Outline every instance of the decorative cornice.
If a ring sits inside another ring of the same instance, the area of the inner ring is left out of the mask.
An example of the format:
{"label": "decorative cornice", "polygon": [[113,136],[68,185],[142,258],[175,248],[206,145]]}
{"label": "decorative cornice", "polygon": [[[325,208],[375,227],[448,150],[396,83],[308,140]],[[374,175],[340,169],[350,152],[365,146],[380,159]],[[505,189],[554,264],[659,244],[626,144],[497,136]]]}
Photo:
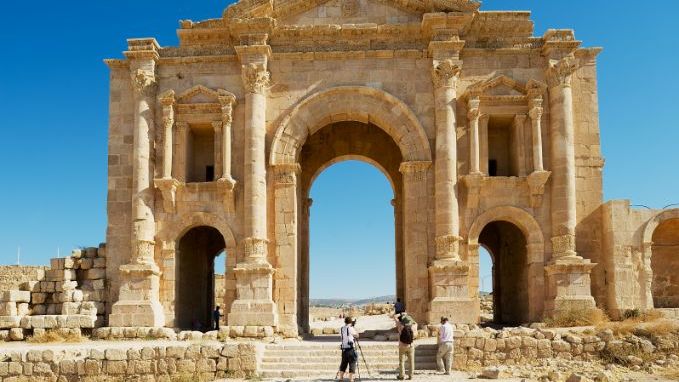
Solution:
{"label": "decorative cornice", "polygon": [[461,72],[461,68],[453,62],[453,60],[448,59],[446,60],[442,60],[434,63],[432,70],[432,78],[433,84],[435,88],[448,87],[456,87],[457,81],[459,78]]}
{"label": "decorative cornice", "polygon": [[263,64],[249,63],[251,64],[241,65],[243,86],[247,92],[252,93],[263,94],[268,89],[270,82],[270,73]]}

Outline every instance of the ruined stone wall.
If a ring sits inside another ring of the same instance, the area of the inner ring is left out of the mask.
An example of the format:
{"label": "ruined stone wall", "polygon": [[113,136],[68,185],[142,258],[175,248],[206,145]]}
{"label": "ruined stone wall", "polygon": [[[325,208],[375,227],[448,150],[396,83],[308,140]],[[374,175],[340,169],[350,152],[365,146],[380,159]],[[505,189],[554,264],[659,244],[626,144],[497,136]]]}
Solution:
{"label": "ruined stone wall", "polygon": [[104,375],[107,381],[126,381],[134,379],[169,381],[175,378],[206,381],[227,377],[236,378],[255,376],[259,359],[257,344],[223,344],[219,343],[205,344],[196,344],[176,342],[171,344],[159,344],[151,342],[147,344],[134,344],[122,342],[104,346],[93,344],[72,345],[67,347],[55,345],[47,345],[35,350],[26,347],[13,349],[0,349],[0,381],[35,380],[100,381]]}
{"label": "ruined stone wall", "polygon": [[643,229],[651,217],[655,215],[658,211],[643,209],[632,209],[628,200],[616,200],[605,203],[602,207],[603,255],[599,267],[603,267],[605,274],[605,283],[603,287],[607,295],[605,306],[609,314],[614,318],[618,318],[627,310],[636,308],[647,309],[652,307],[649,291],[650,281],[646,278],[649,265],[644,258],[644,249],[642,245]]}
{"label": "ruined stone wall", "polygon": [[42,279],[48,267],[42,266],[32,266],[4,265],[0,267],[0,291],[14,290],[18,290],[21,284],[29,281]]}

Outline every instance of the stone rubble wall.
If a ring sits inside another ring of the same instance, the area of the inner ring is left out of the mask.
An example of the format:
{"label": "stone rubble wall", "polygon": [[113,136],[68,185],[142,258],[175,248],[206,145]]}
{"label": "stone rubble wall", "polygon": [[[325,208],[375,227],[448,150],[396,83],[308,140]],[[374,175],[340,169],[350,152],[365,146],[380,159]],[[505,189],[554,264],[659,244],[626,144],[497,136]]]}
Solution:
{"label": "stone rubble wall", "polygon": [[[455,330],[454,351],[454,367],[465,369],[486,366],[529,364],[535,360],[555,358],[567,360],[586,361],[595,360],[621,354],[649,355],[656,354],[677,354],[679,350],[679,332],[659,335],[640,329],[631,334],[621,338],[614,336],[612,331],[608,329],[596,331],[592,329],[579,331],[560,329],[534,329],[523,327],[495,330],[490,328],[469,330],[466,326],[461,325]],[[428,327],[432,336],[436,336],[436,328]],[[633,358],[630,363],[637,362]]]}
{"label": "stone rubble wall", "polygon": [[0,292],[0,340],[23,340],[26,335],[37,335],[51,329],[72,329],[78,332],[82,329],[89,329],[103,325],[105,321],[105,304],[107,300],[106,265],[106,254],[105,245],[98,248],[93,247],[75,250],[67,257],[51,259],[49,268],[39,270],[28,274],[18,287]]}
{"label": "stone rubble wall", "polygon": [[187,377],[181,380],[199,380],[204,381],[228,377],[249,377],[255,375],[261,358],[258,343],[209,343],[198,344],[177,342],[169,344],[111,343],[109,347],[94,342],[87,344],[72,344],[68,346],[42,346],[40,350],[28,347],[0,350],[0,382],[6,382],[46,380],[73,381],[101,381],[103,376],[111,377],[106,381],[121,380],[168,381],[175,380],[179,377]]}
{"label": "stone rubble wall", "polygon": [[34,280],[44,279],[45,271],[50,268],[43,266],[32,266],[10,265],[2,265],[0,268],[0,291],[14,290],[18,290],[23,283]]}

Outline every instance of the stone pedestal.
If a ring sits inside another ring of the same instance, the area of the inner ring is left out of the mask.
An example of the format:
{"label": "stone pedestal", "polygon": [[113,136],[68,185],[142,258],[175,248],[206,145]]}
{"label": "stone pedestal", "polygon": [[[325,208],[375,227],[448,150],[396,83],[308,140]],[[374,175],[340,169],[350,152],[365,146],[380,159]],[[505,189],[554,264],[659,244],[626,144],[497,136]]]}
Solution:
{"label": "stone pedestal", "polygon": [[165,319],[163,308],[159,301],[160,270],[155,264],[127,264],[120,267],[122,281],[119,294],[119,300],[112,307],[112,312],[109,316],[109,326],[114,327],[164,327]]}
{"label": "stone pedestal", "polygon": [[591,271],[596,265],[588,260],[578,259],[570,260],[562,259],[558,259],[545,267],[547,279],[547,297],[545,307],[545,316],[552,316],[559,311],[574,310],[583,310],[592,309],[596,307],[595,301],[591,294],[591,284],[590,275]]}
{"label": "stone pedestal", "polygon": [[236,277],[237,298],[232,305],[231,310],[227,318],[228,325],[233,326],[263,326],[278,327],[278,322],[277,305],[273,302],[271,293],[272,289],[272,277],[274,270],[269,264],[239,264],[234,270]]}
{"label": "stone pedestal", "polygon": [[432,297],[427,314],[429,324],[439,322],[442,316],[448,317],[451,323],[477,323],[479,315],[479,302],[477,298],[470,297],[468,285],[469,265],[462,261],[458,260],[436,260],[430,265],[429,270],[430,289],[432,293]]}

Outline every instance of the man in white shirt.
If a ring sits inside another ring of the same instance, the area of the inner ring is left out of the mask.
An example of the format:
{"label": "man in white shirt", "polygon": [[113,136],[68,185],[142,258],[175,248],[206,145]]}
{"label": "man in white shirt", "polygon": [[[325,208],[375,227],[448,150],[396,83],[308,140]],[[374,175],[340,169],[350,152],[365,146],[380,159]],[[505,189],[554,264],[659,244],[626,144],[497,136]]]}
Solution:
{"label": "man in white shirt", "polygon": [[448,317],[441,317],[441,324],[439,330],[438,340],[437,365],[439,372],[444,372],[447,374],[451,374],[453,354],[453,327],[448,321]]}
{"label": "man in white shirt", "polygon": [[348,316],[344,319],[345,325],[340,328],[341,344],[342,357],[338,375],[340,381],[344,381],[344,376],[348,365],[349,371],[349,380],[353,382],[358,358],[355,348],[355,342],[359,335],[354,326],[354,320]]}

